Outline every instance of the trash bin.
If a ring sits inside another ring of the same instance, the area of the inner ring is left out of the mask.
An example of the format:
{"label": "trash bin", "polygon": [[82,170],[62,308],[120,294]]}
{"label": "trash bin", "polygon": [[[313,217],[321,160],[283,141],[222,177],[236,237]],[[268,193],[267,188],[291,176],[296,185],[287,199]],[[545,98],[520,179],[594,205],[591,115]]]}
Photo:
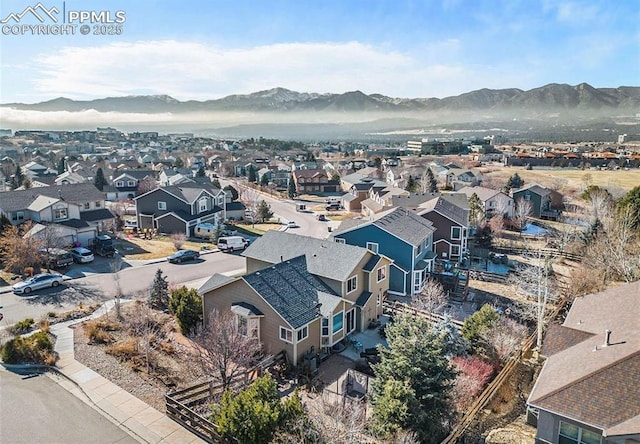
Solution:
{"label": "trash bin", "polygon": [[330,226],[327,227],[328,231],[328,232],[332,232],[332,227]]}

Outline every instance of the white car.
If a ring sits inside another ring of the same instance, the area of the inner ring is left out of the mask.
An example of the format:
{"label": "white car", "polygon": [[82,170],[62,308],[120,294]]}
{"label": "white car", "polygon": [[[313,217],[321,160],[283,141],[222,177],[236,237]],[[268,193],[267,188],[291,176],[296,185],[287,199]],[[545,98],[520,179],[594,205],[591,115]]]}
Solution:
{"label": "white car", "polygon": [[289,228],[298,228],[299,226],[296,222],[292,221],[288,221],[285,225]]}
{"label": "white car", "polygon": [[77,263],[89,263],[94,261],[94,254],[89,250],[85,248],[81,247],[75,247],[69,251],[73,257],[74,261]]}
{"label": "white car", "polygon": [[22,282],[16,283],[12,287],[14,293],[23,294],[27,294],[34,290],[37,290],[43,288],[56,287],[64,282],[61,274],[54,273],[42,273],[34,276]]}

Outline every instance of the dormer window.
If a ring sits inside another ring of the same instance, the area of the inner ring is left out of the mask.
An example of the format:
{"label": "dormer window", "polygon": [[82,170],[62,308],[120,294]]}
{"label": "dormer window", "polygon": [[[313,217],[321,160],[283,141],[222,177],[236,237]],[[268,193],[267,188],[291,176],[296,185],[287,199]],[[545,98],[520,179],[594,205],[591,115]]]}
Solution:
{"label": "dormer window", "polygon": [[199,212],[203,212],[207,211],[207,199],[205,196],[198,201],[198,204]]}
{"label": "dormer window", "polygon": [[127,182],[127,186],[132,187],[136,186],[136,182],[134,180],[130,180],[128,181]]}
{"label": "dormer window", "polygon": [[54,209],[54,219],[56,220],[60,220],[67,219],[68,217],[68,213],[67,208],[57,208],[59,209]]}
{"label": "dormer window", "polygon": [[124,181],[120,180],[116,182],[116,187],[124,187]]}

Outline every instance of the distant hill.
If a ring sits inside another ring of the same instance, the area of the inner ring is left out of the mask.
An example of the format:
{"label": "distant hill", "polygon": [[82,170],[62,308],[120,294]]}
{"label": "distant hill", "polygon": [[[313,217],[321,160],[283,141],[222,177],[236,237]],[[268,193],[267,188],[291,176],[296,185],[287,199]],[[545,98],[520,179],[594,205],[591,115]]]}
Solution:
{"label": "distant hill", "polygon": [[283,88],[276,88],[244,95],[231,95],[217,100],[199,101],[179,101],[166,95],[112,97],[87,101],[77,101],[61,97],[53,100],[32,104],[12,103],[0,105],[23,110],[52,111],[79,111],[91,109],[102,112],[157,113],[182,113],[216,111],[287,112],[329,112],[333,113],[370,112],[394,113],[429,112],[447,113],[484,111],[497,112],[512,112],[516,110],[553,112],[558,111],[589,111],[612,112],[619,110],[629,110],[637,112],[640,108],[640,87],[595,88],[588,84],[582,83],[575,86],[564,84],[551,84],[526,91],[518,89],[483,89],[445,98],[395,98],[377,94],[366,95],[361,90],[337,94],[300,93]]}

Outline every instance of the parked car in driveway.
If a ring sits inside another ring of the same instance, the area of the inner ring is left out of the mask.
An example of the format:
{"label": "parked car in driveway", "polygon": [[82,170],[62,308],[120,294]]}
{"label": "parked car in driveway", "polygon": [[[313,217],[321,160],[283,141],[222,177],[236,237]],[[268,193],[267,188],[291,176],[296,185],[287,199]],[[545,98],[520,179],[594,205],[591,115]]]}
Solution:
{"label": "parked car in driveway", "polygon": [[34,276],[22,282],[16,283],[12,287],[14,293],[23,294],[27,294],[34,290],[42,289],[43,288],[56,287],[64,282],[62,275],[55,273],[43,273]]}
{"label": "parked car in driveway", "polygon": [[200,256],[199,252],[192,250],[180,250],[168,257],[168,262],[173,263],[180,263],[185,261],[198,259]]}
{"label": "parked car in driveway", "polygon": [[75,247],[69,251],[73,258],[76,263],[89,263],[94,261],[94,254],[89,250],[83,247]]}

